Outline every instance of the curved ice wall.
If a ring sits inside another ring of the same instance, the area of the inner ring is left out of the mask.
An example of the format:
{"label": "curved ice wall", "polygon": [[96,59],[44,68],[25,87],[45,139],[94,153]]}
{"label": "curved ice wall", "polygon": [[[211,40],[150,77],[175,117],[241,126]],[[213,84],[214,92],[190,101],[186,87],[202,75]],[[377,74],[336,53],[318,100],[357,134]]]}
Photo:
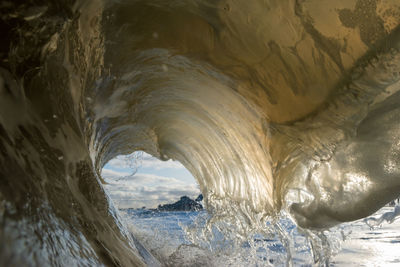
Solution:
{"label": "curved ice wall", "polygon": [[367,216],[398,195],[400,191],[400,82],[400,4],[396,1],[357,0],[351,1],[312,0],[262,1],[124,1],[96,1],[4,2],[1,7],[2,28],[7,41],[1,45],[0,152],[1,194],[1,260],[6,263],[73,264],[139,265],[152,262],[138,242],[126,233],[102,188],[99,171],[106,162],[117,155],[143,150],[161,159],[180,160],[196,178],[205,197],[206,207],[217,219],[240,219],[244,231],[263,226],[266,218],[277,214],[282,209],[289,211],[300,226],[308,228],[321,228]]}

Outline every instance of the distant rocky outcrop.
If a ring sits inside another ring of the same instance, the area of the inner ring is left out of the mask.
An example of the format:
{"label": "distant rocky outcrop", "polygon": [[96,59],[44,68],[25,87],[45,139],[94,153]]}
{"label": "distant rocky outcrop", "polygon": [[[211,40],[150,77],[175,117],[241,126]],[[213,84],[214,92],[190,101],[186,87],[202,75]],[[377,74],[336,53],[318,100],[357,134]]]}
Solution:
{"label": "distant rocky outcrop", "polygon": [[201,194],[194,200],[197,202],[199,202],[203,200],[203,195]]}
{"label": "distant rocky outcrop", "polygon": [[199,195],[196,199],[197,200],[193,200],[186,196],[182,196],[179,201],[176,202],[172,204],[159,205],[157,209],[155,210],[162,211],[198,211],[203,209],[203,207],[199,202],[203,199],[203,195]]}

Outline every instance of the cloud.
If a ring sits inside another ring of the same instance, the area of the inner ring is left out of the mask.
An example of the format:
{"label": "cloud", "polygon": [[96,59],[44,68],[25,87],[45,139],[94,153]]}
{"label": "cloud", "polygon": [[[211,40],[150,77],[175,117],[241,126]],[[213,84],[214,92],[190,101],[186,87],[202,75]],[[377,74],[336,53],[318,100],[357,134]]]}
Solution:
{"label": "cloud", "polygon": [[122,177],[130,175],[130,173],[121,171],[119,171],[108,169],[103,168],[101,174],[103,178],[113,179]]}
{"label": "cloud", "polygon": [[186,195],[193,198],[197,197],[200,192],[196,184],[188,182],[172,177],[167,177],[150,174],[140,174],[130,175],[126,172],[120,172],[113,170],[103,169],[102,176],[108,184],[105,185],[105,188],[116,205],[120,208],[139,208],[143,206],[150,208],[155,208],[159,204],[171,203],[177,201],[181,196]]}
{"label": "cloud", "polygon": [[[118,208],[139,208],[143,206],[150,208],[155,208],[159,204],[171,203],[177,201],[181,196],[186,195],[193,198],[197,197],[200,192],[196,183],[193,179],[170,177],[153,174],[153,172],[160,174],[159,170],[164,170],[171,175],[175,175],[176,171],[185,170],[184,166],[180,163],[176,161],[162,161],[157,159],[146,153],[133,154],[124,156],[119,156],[109,161],[103,170],[101,175],[107,183],[104,187]],[[146,167],[146,172],[152,173],[140,173],[140,168],[135,174],[135,170],[140,165],[142,169]]]}
{"label": "cloud", "polygon": [[175,169],[184,169],[184,167],[180,162],[171,160],[166,161],[162,161],[148,154],[144,153],[141,163],[141,166],[144,168],[152,168],[157,169],[157,170],[166,168]]}
{"label": "cloud", "polygon": [[137,155],[141,155],[136,152],[129,155],[121,155],[111,160],[107,164],[107,168],[120,169],[126,169],[145,168],[149,168],[157,170],[166,169],[184,169],[184,166],[180,162],[171,160],[166,161],[162,161],[148,154],[143,152],[142,155],[138,157]]}

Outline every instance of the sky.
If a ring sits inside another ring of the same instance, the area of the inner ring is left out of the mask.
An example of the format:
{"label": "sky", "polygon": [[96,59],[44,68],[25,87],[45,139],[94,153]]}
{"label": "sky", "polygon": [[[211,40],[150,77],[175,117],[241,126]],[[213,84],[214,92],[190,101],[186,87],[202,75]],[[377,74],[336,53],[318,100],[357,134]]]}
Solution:
{"label": "sky", "polygon": [[124,156],[119,156],[109,161],[102,170],[102,177],[107,183],[105,187],[114,203],[119,208],[142,208],[140,207],[155,208],[160,204],[173,203],[180,199],[181,196],[186,195],[192,198],[196,198],[200,193],[197,183],[189,171],[178,161],[162,161],[144,152],[137,152]]}

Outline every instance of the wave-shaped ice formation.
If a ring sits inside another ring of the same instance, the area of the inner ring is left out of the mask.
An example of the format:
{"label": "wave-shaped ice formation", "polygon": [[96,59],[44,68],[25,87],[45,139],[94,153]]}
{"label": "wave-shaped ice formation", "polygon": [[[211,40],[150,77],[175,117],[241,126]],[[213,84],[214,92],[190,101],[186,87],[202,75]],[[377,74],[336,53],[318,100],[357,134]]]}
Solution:
{"label": "wave-shaped ice formation", "polygon": [[123,0],[69,1],[65,0],[36,5],[31,1],[24,3],[5,1],[0,5],[3,37],[1,48],[0,148],[1,258],[4,263],[75,264],[138,265],[155,261],[125,230],[102,188],[99,171],[106,162],[117,155],[142,150],[159,158],[179,160],[195,176],[205,197],[206,207],[212,215],[241,218],[248,229],[262,226],[266,218],[278,214],[281,209],[288,210],[299,225],[306,228],[322,228],[368,216],[400,193],[400,27],[400,5],[395,1],[357,0],[347,1],[278,0],[258,1],[195,1]]}

